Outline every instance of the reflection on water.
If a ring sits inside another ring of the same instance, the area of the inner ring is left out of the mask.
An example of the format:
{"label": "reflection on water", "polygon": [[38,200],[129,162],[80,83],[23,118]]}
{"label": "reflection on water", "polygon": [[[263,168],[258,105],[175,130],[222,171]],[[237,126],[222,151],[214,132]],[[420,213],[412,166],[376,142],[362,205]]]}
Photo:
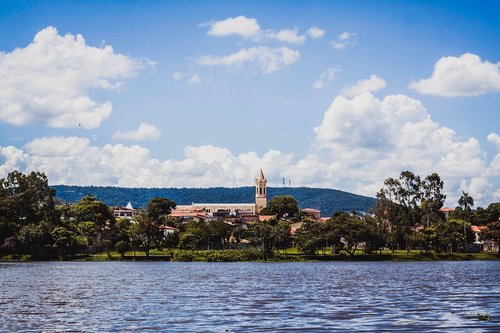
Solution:
{"label": "reflection on water", "polygon": [[[52,262],[48,263],[16,263],[0,264],[0,332],[121,332],[125,331],[178,332],[271,332],[282,331],[317,332],[348,331],[382,332],[386,331],[459,332],[500,332],[500,262],[337,263],[167,263],[99,262]],[[491,315],[490,321],[478,321],[477,313]]]}

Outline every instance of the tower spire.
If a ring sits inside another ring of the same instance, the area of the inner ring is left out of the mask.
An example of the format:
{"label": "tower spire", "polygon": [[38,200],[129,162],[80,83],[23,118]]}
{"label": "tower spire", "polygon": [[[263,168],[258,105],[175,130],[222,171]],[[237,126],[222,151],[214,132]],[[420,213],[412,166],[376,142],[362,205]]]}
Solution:
{"label": "tower spire", "polygon": [[267,201],[266,197],[267,193],[266,184],[267,186],[267,180],[266,180],[263,172],[261,168],[259,171],[258,177],[256,179],[256,213],[260,213],[261,210],[267,206]]}

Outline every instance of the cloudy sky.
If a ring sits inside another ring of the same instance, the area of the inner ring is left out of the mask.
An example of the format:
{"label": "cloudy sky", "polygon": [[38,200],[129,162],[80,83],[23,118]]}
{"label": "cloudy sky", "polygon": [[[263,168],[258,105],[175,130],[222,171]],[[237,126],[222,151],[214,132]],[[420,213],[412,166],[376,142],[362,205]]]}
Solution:
{"label": "cloudy sky", "polygon": [[461,189],[470,192],[480,206],[500,199],[500,1],[430,1],[426,3],[407,1],[214,2],[98,1],[1,1],[0,10],[0,178],[15,169],[24,171],[37,170],[47,173],[52,184],[109,185],[132,187],[197,187],[250,185],[262,166],[271,186],[281,186],[283,176],[294,186],[330,187],[374,197],[386,177],[397,177],[405,169],[423,176],[437,171],[445,181],[448,203],[454,206]]}

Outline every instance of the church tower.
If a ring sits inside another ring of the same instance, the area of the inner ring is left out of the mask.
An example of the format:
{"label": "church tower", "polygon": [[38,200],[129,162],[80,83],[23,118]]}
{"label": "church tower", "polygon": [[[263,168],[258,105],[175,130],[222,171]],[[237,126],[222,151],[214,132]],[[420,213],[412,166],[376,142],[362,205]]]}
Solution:
{"label": "church tower", "polygon": [[260,169],[259,172],[258,177],[256,180],[256,214],[260,213],[261,210],[267,206],[266,191],[266,187],[267,181],[264,176],[262,169]]}

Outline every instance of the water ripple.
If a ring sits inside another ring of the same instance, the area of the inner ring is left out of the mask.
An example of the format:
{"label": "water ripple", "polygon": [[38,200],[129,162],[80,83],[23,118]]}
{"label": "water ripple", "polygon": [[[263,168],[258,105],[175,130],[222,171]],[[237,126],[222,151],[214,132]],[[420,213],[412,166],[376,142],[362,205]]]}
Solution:
{"label": "water ripple", "polygon": [[[51,262],[47,263],[16,263],[0,264],[0,332],[263,332],[444,332],[500,332],[500,262],[354,263],[143,263],[121,262]],[[491,315],[490,321],[477,321],[477,313]]]}

